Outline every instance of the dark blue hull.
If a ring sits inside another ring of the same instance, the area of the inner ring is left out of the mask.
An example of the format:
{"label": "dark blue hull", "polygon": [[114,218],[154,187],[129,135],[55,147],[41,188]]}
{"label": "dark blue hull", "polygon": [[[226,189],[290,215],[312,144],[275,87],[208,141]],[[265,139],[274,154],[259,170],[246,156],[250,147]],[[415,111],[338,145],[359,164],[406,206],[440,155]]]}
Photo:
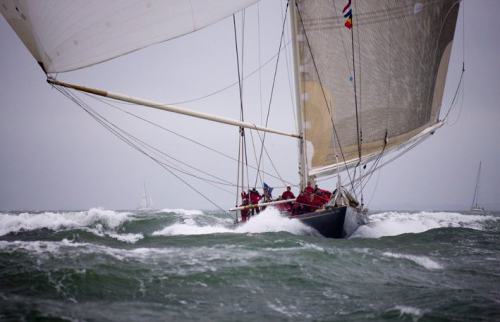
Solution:
{"label": "dark blue hull", "polygon": [[293,218],[298,219],[305,224],[313,228],[317,231],[323,236],[329,238],[342,238],[346,237],[346,232],[344,228],[344,225],[347,211],[347,207],[337,207],[329,209],[292,216],[290,217]]}

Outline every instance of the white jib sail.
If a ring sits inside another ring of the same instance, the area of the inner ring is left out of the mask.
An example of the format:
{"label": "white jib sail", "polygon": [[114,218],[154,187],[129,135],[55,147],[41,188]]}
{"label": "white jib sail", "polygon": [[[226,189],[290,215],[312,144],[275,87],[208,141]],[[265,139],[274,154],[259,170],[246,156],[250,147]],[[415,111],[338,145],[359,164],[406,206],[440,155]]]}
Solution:
{"label": "white jib sail", "polygon": [[69,1],[47,0],[42,1],[28,0],[0,0],[0,12],[22,40],[31,53],[47,73],[53,73],[74,70],[108,60],[156,43],[162,42],[200,29],[234,13],[256,2],[256,0],[108,0],[73,0]]}

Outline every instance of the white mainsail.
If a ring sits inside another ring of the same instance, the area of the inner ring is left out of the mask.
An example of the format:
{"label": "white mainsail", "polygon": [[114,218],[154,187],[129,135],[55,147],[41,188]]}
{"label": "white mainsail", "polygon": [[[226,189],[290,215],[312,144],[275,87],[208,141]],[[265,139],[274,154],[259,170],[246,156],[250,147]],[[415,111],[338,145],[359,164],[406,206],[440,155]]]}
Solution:
{"label": "white mainsail", "polygon": [[107,0],[73,0],[69,1],[47,0],[41,1],[31,0],[0,0],[0,11],[34,57],[47,73],[56,73],[78,69],[111,59],[127,53],[195,31],[224,18],[258,1],[256,0]]}
{"label": "white mainsail", "polygon": [[[258,1],[256,0],[127,0],[109,0],[104,2],[95,0],[76,0],[63,2],[52,0],[43,1],[15,0],[0,0],[0,11],[38,62],[46,73],[57,73],[85,67],[114,58],[159,42],[165,41],[202,28],[236,12]],[[297,137],[298,135],[259,126],[255,124],[194,111],[179,107],[102,90],[62,82],[49,77],[49,83],[137,104],[236,126]]]}
{"label": "white mainsail", "polygon": [[[403,1],[335,0],[297,1],[298,9],[296,16],[299,62],[300,100],[302,111],[308,176],[324,176],[335,172],[338,165],[357,166],[360,155],[362,162],[432,131],[442,123],[438,121],[459,6],[457,0],[407,0]],[[343,15],[345,4],[351,4],[346,10],[352,10],[354,27],[350,30],[344,26],[346,19]],[[360,150],[358,150],[358,132],[360,139]]]}

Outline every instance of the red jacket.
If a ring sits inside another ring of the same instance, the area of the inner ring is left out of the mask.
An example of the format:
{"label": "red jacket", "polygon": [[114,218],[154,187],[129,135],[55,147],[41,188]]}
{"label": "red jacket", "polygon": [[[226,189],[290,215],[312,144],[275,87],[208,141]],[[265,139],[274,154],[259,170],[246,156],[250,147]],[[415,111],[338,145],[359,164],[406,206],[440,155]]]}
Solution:
{"label": "red jacket", "polygon": [[294,199],[295,197],[295,196],[292,191],[288,191],[288,190],[283,192],[281,197],[285,200],[290,199]]}
{"label": "red jacket", "polygon": [[248,205],[249,203],[249,198],[248,194],[247,194],[243,192],[241,195],[242,199],[242,205]]}
{"label": "red jacket", "polygon": [[309,194],[315,193],[314,192],[314,188],[310,186],[306,186],[304,189],[304,193]]}
{"label": "red jacket", "polygon": [[250,191],[249,195],[250,199],[250,203],[253,204],[257,204],[260,200],[262,197],[259,193],[258,191]]}

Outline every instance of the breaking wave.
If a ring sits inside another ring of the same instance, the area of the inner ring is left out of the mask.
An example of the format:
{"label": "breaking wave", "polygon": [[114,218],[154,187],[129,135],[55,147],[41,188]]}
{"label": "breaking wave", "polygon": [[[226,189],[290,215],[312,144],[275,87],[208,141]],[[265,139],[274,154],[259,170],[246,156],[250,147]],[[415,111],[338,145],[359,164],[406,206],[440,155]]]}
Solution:
{"label": "breaking wave", "polygon": [[418,321],[427,311],[428,310],[423,310],[415,307],[404,305],[398,305],[394,307],[385,312],[391,318],[397,318],[407,320],[407,318],[411,318],[412,321]]}
{"label": "breaking wave", "polygon": [[297,220],[284,217],[275,208],[269,208],[245,223],[234,225],[234,218],[224,213],[206,212],[198,210],[176,209],[166,209],[151,211],[146,213],[123,212],[94,208],[87,211],[73,212],[53,212],[31,213],[0,213],[0,237],[10,234],[16,234],[39,230],[62,231],[77,230],[90,233],[101,238],[110,238],[123,242],[133,244],[149,236],[203,235],[224,233],[239,234],[275,232],[287,232],[297,235],[314,234],[315,231]]}
{"label": "breaking wave", "polygon": [[106,210],[94,208],[87,211],[77,212],[54,212],[32,213],[10,214],[0,214],[0,236],[12,233],[41,229],[49,229],[54,231],[88,227],[94,227],[99,229],[114,230],[132,218],[132,214],[127,212],[117,212],[110,210]]}
{"label": "breaking wave", "polygon": [[249,233],[282,232],[288,232],[296,235],[313,234],[314,230],[295,219],[292,219],[282,216],[275,208],[269,207],[257,216],[253,217],[247,222],[234,227],[221,224],[207,225],[199,225],[193,220],[189,220],[171,225],[153,233],[153,235],[173,236],[176,235],[200,235],[205,234],[228,233],[240,234]]}
{"label": "breaking wave", "polygon": [[200,210],[186,209],[175,208],[177,209],[171,209],[167,208],[159,211],[157,212],[164,213],[173,213],[186,216],[201,215],[204,213]]}
{"label": "breaking wave", "polygon": [[387,257],[402,259],[405,259],[413,262],[425,268],[430,270],[434,270],[443,269],[442,265],[426,256],[422,256],[403,254],[388,252],[384,252],[383,255]]}
{"label": "breaking wave", "polygon": [[485,215],[467,215],[458,213],[446,212],[423,212],[417,213],[383,212],[385,213],[373,214],[368,217],[368,223],[358,228],[351,237],[377,238],[385,236],[393,236],[408,233],[420,233],[431,229],[442,228],[467,228],[479,230],[483,230],[486,223],[493,220],[497,220],[497,217]]}

